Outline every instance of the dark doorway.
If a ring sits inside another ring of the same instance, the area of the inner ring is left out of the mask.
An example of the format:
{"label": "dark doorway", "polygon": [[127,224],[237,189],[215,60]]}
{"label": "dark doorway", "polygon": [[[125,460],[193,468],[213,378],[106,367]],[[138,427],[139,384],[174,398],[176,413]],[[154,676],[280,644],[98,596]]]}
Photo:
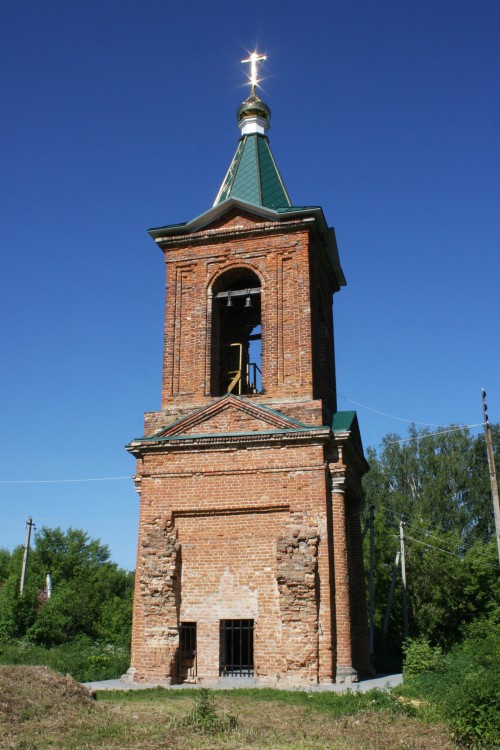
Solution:
{"label": "dark doorway", "polygon": [[254,620],[221,620],[220,625],[220,676],[241,676],[246,677],[253,676],[254,672],[253,659],[253,638]]}
{"label": "dark doorway", "polygon": [[186,682],[196,679],[197,672],[196,655],[196,622],[184,622],[180,624],[179,633],[178,671],[180,679]]}
{"label": "dark doorway", "polygon": [[216,280],[213,290],[212,329],[212,372],[211,395],[221,395],[231,393],[242,395],[262,392],[261,301],[260,281],[254,273],[245,268],[229,270]]}

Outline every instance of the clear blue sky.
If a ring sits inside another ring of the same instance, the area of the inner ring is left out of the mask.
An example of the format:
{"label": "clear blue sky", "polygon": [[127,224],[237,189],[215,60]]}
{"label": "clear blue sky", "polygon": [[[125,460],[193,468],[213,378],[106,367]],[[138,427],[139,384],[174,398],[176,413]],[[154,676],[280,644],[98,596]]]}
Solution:
{"label": "clear blue sky", "polygon": [[436,425],[481,422],[480,388],[487,388],[490,419],[500,422],[499,283],[499,145],[500,3],[496,0],[350,0],[346,2],[186,2],[101,0],[3,0],[0,20],[1,146],[1,368],[0,547],[23,543],[25,518],[31,514],[38,525],[81,528],[110,546],[113,561],[134,568],[138,504],[131,480],[21,484],[8,482],[132,476],[135,463],[122,446],[142,431],[142,412],[160,407],[164,279],[163,256],[146,233],[146,228],[188,220],[210,208],[237,144],[236,109],[247,93],[241,59],[255,47],[268,54],[261,95],[272,109],[271,147],[294,204],[320,204],[336,232],[347,285],[335,298],[335,318],[339,409],[357,408],[365,446],[378,444],[387,432],[406,434],[407,424],[353,405],[353,401],[398,417]]}

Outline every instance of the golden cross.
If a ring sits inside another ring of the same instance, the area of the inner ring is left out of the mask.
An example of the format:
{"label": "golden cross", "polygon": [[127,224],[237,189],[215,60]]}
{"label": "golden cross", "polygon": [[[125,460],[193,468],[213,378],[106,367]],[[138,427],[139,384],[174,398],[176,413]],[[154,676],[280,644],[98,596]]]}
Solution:
{"label": "golden cross", "polygon": [[247,59],[240,61],[243,63],[250,63],[250,74],[249,79],[253,92],[258,83],[258,73],[257,66],[259,61],[267,60],[267,55],[259,55],[256,51],[251,53]]}

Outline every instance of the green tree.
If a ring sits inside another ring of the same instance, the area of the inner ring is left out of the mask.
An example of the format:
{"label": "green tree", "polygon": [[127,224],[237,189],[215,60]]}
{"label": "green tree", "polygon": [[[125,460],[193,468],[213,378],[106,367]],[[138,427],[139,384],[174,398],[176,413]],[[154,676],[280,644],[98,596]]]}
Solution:
{"label": "green tree", "polygon": [[[17,548],[10,558],[7,576],[0,591],[0,637],[7,638],[23,637],[45,646],[68,642],[79,636],[87,636],[92,639],[104,639],[128,646],[130,639],[133,574],[126,572],[110,561],[109,549],[98,540],[91,540],[85,532],[71,528],[67,530],[43,528],[37,535],[34,547],[30,555],[27,579],[23,595],[19,595],[19,583],[22,560],[22,547]],[[53,587],[51,599],[47,599],[45,584],[47,572],[51,574]]]}
{"label": "green tree", "polygon": [[76,578],[87,577],[109,561],[110,553],[107,546],[101,544],[99,540],[91,540],[87,534],[81,530],[69,528],[65,533],[60,528],[50,529],[44,526],[37,536],[33,564],[51,573],[54,586],[59,582],[72,580]]}
{"label": "green tree", "polygon": [[4,548],[0,548],[0,586],[5,581],[8,576],[10,572],[11,554],[8,550]]}
{"label": "green tree", "polygon": [[97,630],[98,637],[104,642],[111,643],[128,648],[130,643],[132,614],[132,596],[120,597],[115,596],[105,602],[101,610],[101,615],[98,623]]}
{"label": "green tree", "polygon": [[[384,437],[380,453],[369,449],[368,458],[371,468],[365,479],[366,507],[375,504],[375,602],[376,650],[400,651],[402,640],[401,577],[396,591],[387,643],[382,643],[381,635],[394,561],[399,544],[398,529],[400,518],[405,521],[406,558],[410,635],[414,637],[425,637],[433,644],[449,649],[461,636],[467,623],[489,610],[499,595],[494,523],[484,435],[472,436],[468,430],[451,426],[434,434],[412,426],[405,441],[395,434]],[[494,424],[492,431],[497,456],[500,444],[500,428]]]}
{"label": "green tree", "polygon": [[22,637],[35,620],[37,605],[37,592],[35,586],[28,584],[25,587],[22,597],[19,590],[20,581],[18,576],[10,575],[3,584],[0,593],[0,642],[14,638]]}

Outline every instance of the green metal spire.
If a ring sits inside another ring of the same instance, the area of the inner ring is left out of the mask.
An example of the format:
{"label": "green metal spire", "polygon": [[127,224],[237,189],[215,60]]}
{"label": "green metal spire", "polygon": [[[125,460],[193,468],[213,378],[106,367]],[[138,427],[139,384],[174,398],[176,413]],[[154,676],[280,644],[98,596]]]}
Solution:
{"label": "green metal spire", "polygon": [[214,203],[215,207],[230,197],[237,198],[248,203],[273,209],[286,208],[290,207],[291,203],[270,149],[267,137],[259,134],[242,135],[228,171]]}
{"label": "green metal spire", "polygon": [[251,94],[240,106],[237,113],[238,125],[242,134],[236,152],[214,203],[214,207],[230,198],[235,198],[251,204],[277,210],[291,207],[291,202],[275,162],[265,133],[270,127],[270,109],[258,96],[253,85]]}

